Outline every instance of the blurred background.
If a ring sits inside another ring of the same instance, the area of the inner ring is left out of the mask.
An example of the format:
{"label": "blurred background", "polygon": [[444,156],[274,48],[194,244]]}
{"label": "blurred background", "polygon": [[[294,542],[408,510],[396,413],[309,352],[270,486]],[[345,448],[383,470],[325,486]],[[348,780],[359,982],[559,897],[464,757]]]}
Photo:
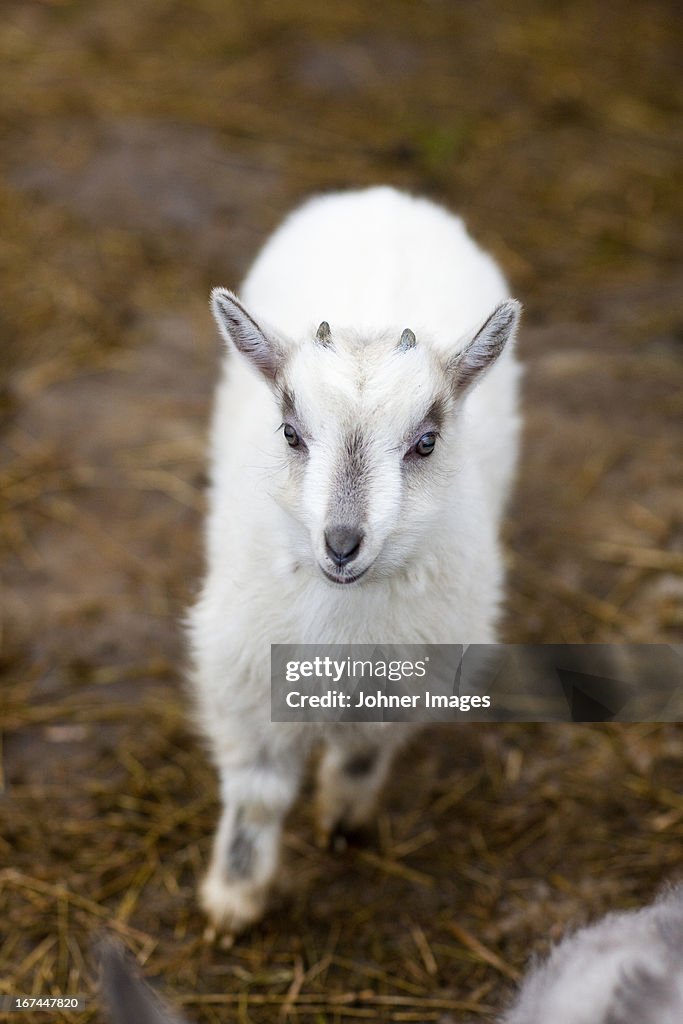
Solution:
{"label": "blurred background", "polygon": [[580,917],[641,901],[681,867],[683,737],[678,727],[469,727],[434,730],[404,759],[370,842],[334,856],[314,850],[307,799],[287,830],[288,887],[269,919],[229,953],[204,945],[194,897],[216,812],[214,779],[184,715],[181,617],[200,574],[205,432],[220,350],[206,305],[211,285],[236,287],[262,241],[289,208],[312,192],[386,182],[434,197],[462,213],[475,237],[495,254],[527,309],[519,348],[525,365],[525,457],[506,532],[510,574],[504,636],[517,642],[680,641],[683,630],[682,426],[683,408],[683,268],[681,234],[681,9],[673,0],[604,3],[483,0],[308,3],[165,0],[5,0],[0,25],[0,563],[2,575],[0,741],[0,992],[91,993],[95,983],[92,937],[104,927],[117,933],[200,1021],[361,1018],[408,1021],[490,1019],[530,954]]}

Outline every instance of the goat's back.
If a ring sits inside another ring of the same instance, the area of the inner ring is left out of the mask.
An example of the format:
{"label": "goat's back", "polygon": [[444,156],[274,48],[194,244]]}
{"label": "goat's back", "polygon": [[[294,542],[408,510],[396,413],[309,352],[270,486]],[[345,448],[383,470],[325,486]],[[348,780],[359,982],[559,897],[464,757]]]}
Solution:
{"label": "goat's back", "polygon": [[360,191],[336,193],[312,199],[291,214],[263,247],[240,291],[250,309],[294,337],[323,320],[368,332],[409,326],[417,335],[426,334],[449,354],[458,338],[477,326],[508,293],[505,281],[493,260],[469,237],[462,220],[430,201],[383,186]]}

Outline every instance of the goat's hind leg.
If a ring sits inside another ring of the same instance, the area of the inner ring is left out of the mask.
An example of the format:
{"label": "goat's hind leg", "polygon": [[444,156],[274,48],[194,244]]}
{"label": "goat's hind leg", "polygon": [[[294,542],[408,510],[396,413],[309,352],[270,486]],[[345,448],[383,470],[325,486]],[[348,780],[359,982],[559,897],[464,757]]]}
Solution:
{"label": "goat's hind leg", "polygon": [[283,820],[297,795],[301,774],[301,757],[290,752],[286,755],[261,754],[250,760],[222,765],[220,771],[223,808],[215,838],[210,866],[201,886],[200,895],[201,904],[211,923],[211,930],[222,933],[228,941],[262,916],[279,864]]}
{"label": "goat's hind leg", "polygon": [[405,726],[393,723],[370,731],[347,731],[343,727],[328,739],[319,767],[316,802],[316,832],[319,845],[327,846],[335,835],[353,832],[369,824],[375,812],[381,790],[387,778],[395,752],[407,739],[409,732]]}

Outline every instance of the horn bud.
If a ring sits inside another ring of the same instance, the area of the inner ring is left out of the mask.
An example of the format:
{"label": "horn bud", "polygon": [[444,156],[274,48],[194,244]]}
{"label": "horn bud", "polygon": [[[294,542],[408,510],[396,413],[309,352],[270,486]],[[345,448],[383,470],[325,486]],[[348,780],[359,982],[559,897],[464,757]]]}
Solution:
{"label": "horn bud", "polygon": [[406,328],[402,333],[398,346],[399,351],[406,351],[415,347],[416,345],[416,337],[412,330]]}
{"label": "horn bud", "polygon": [[331,332],[329,323],[326,321],[322,321],[316,332],[316,341],[323,346],[328,346],[331,342]]}

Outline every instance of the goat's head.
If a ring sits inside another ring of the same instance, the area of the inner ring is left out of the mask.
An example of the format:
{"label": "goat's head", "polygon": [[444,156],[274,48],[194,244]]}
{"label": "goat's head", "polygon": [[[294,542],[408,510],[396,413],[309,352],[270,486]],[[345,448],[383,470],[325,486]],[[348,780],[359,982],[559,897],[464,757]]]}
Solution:
{"label": "goat's head", "polygon": [[216,288],[212,294],[212,309],[222,334],[262,373],[276,401],[287,467],[273,495],[302,528],[293,532],[297,560],[316,565],[333,584],[351,584],[364,578],[387,577],[405,565],[421,544],[427,543],[442,506],[448,480],[457,468],[457,419],[463,398],[498,357],[516,329],[521,306],[514,299],[501,303],[467,342],[455,336],[451,357],[439,357],[408,328],[371,337],[323,322],[305,338],[287,340],[271,328],[259,324],[232,293]]}

